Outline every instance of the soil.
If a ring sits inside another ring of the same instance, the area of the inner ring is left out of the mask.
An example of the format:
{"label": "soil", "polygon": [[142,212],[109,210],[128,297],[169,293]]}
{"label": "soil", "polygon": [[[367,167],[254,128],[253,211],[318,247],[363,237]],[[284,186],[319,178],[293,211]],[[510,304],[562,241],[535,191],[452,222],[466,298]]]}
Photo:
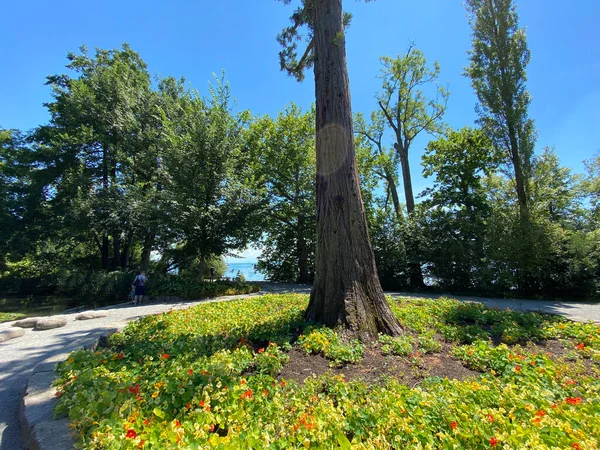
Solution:
{"label": "soil", "polygon": [[426,377],[436,377],[461,380],[471,377],[477,377],[479,373],[466,367],[459,361],[450,356],[451,345],[443,344],[441,353],[422,355],[418,364],[413,363],[410,358],[405,358],[392,355],[384,355],[381,350],[381,345],[377,343],[366,347],[362,360],[355,364],[350,364],[340,367],[331,367],[329,360],[319,354],[308,354],[298,348],[294,348],[287,354],[291,357],[280,373],[280,378],[288,380],[294,380],[301,384],[309,377],[322,375],[329,372],[334,375],[342,375],[349,381],[359,380],[369,384],[377,383],[388,377],[394,377],[408,386],[415,387]]}
{"label": "soil", "polygon": [[[435,377],[462,380],[469,378],[475,378],[481,374],[467,367],[460,361],[451,357],[452,344],[442,343],[442,350],[438,353],[422,355],[416,364],[411,359],[392,355],[384,355],[381,350],[381,344],[375,343],[366,347],[362,360],[355,364],[350,364],[340,367],[329,366],[331,361],[319,354],[308,354],[294,346],[288,353],[290,358],[287,364],[282,368],[279,379],[293,380],[302,384],[307,377],[318,376],[327,373],[334,375],[342,375],[349,381],[362,381],[368,384],[381,383],[385,378],[393,377],[410,387],[418,386],[427,377]],[[528,346],[531,351],[548,354],[552,359],[564,361],[566,354],[563,343],[558,340],[551,340]],[[596,364],[590,360],[583,360],[586,374],[592,375]]]}

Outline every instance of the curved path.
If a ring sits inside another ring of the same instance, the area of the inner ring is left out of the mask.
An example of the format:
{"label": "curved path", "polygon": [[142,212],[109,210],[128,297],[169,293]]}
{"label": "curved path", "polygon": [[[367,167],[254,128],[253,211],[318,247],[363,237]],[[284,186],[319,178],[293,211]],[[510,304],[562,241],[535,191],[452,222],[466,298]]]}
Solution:
{"label": "curved path", "polygon": [[[18,450],[23,448],[19,423],[19,407],[24,388],[36,365],[55,355],[59,361],[61,355],[82,346],[82,338],[92,340],[102,335],[115,326],[147,315],[165,312],[171,309],[183,309],[203,302],[201,301],[163,304],[146,304],[138,306],[125,304],[104,308],[108,313],[107,317],[83,321],[74,321],[75,314],[66,315],[69,321],[65,327],[43,331],[26,330],[24,336],[0,344],[0,450]],[[600,304],[584,303],[567,303],[548,301],[492,299],[473,297],[453,297],[465,301],[479,301],[489,306],[508,307],[518,310],[540,310],[545,312],[563,315],[573,320],[585,321],[590,320],[600,323]],[[288,293],[292,292],[309,293],[311,287],[304,285],[264,283],[262,293]],[[436,298],[441,296],[395,293],[388,294],[400,297],[423,297]],[[241,296],[221,297],[210,301],[232,300],[238,298],[244,298],[259,294],[250,294]],[[10,328],[12,322],[0,324],[0,331]]]}

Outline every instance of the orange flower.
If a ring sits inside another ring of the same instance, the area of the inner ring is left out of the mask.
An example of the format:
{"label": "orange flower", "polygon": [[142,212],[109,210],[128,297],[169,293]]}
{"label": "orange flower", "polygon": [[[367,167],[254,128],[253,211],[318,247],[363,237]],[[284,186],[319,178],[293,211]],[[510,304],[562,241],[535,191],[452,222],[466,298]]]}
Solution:
{"label": "orange flower", "polygon": [[204,401],[202,399],[199,403],[200,408],[201,407],[204,407],[205,405]]}
{"label": "orange flower", "polygon": [[131,429],[129,429],[126,434],[126,438],[132,439],[136,438],[137,434],[135,430]]}
{"label": "orange flower", "polygon": [[190,368],[187,372],[187,373],[190,377],[193,373],[193,369]]}
{"label": "orange flower", "polygon": [[582,449],[581,448],[578,443],[573,443],[572,446],[574,449],[578,450]]}
{"label": "orange flower", "polygon": [[148,425],[149,421],[149,419],[145,419],[143,422],[144,425]]}
{"label": "orange flower", "polygon": [[261,354],[265,351],[264,348],[260,348],[259,350],[258,348],[258,353]]}
{"label": "orange flower", "polygon": [[579,343],[576,347],[577,349],[582,351],[585,350],[585,345],[583,343]]}
{"label": "orange flower", "polygon": [[495,437],[491,437],[490,440],[490,444],[492,447],[497,445],[498,441]]}
{"label": "orange flower", "polygon": [[486,417],[489,422],[493,423],[495,419],[494,418],[491,414],[487,414]]}
{"label": "orange flower", "polygon": [[244,398],[248,399],[252,399],[252,390],[248,389],[250,390],[245,391],[244,393],[240,395],[240,398],[244,399]]}
{"label": "orange flower", "polygon": [[168,353],[165,353],[161,355],[161,358],[164,359],[169,359],[169,357],[170,357]]}
{"label": "orange flower", "polygon": [[282,380],[281,383],[281,385],[285,387],[287,384],[288,383],[284,380]]}
{"label": "orange flower", "polygon": [[451,424],[451,428],[454,429],[455,429],[459,426],[458,425],[456,421],[453,421]]}
{"label": "orange flower", "polygon": [[515,367],[515,371],[518,372],[522,371],[521,370],[521,366],[520,365],[516,365]]}
{"label": "orange flower", "polygon": [[567,397],[565,401],[566,401],[566,403],[573,405],[577,405],[582,403],[582,398],[580,397]]}
{"label": "orange flower", "polygon": [[540,410],[536,412],[535,415],[539,417],[544,417],[546,414],[545,410]]}
{"label": "orange flower", "polygon": [[215,427],[214,423],[213,425],[212,423],[209,427],[209,431],[212,432],[214,431]]}

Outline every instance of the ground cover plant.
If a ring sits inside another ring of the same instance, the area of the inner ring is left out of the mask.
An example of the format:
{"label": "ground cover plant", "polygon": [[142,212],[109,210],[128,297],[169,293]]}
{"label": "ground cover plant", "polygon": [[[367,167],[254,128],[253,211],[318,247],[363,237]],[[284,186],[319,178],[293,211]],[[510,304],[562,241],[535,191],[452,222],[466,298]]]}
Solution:
{"label": "ground cover plant", "polygon": [[[433,300],[388,299],[405,332],[399,339],[380,336],[379,342],[363,343],[345,339],[343,334],[302,321],[308,295],[267,295],[238,301],[213,303],[145,318],[131,324],[121,333],[111,335],[107,348],[76,351],[58,367],[57,392],[57,414],[69,416],[79,447],[92,449],[177,448],[261,449],[265,448],[424,449],[553,448],[597,449],[600,432],[600,326],[593,324],[574,323],[556,316],[498,310],[447,299]],[[465,367],[455,376],[437,376],[436,361]],[[389,369],[396,363],[415,370],[408,375]]]}

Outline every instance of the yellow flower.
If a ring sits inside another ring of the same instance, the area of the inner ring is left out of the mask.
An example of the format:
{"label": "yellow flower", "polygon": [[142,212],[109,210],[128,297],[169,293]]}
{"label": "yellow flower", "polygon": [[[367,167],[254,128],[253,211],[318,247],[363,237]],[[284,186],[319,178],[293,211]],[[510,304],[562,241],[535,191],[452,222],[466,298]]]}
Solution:
{"label": "yellow flower", "polygon": [[159,393],[160,392],[156,391],[152,394],[152,398],[154,398],[158,397]]}

